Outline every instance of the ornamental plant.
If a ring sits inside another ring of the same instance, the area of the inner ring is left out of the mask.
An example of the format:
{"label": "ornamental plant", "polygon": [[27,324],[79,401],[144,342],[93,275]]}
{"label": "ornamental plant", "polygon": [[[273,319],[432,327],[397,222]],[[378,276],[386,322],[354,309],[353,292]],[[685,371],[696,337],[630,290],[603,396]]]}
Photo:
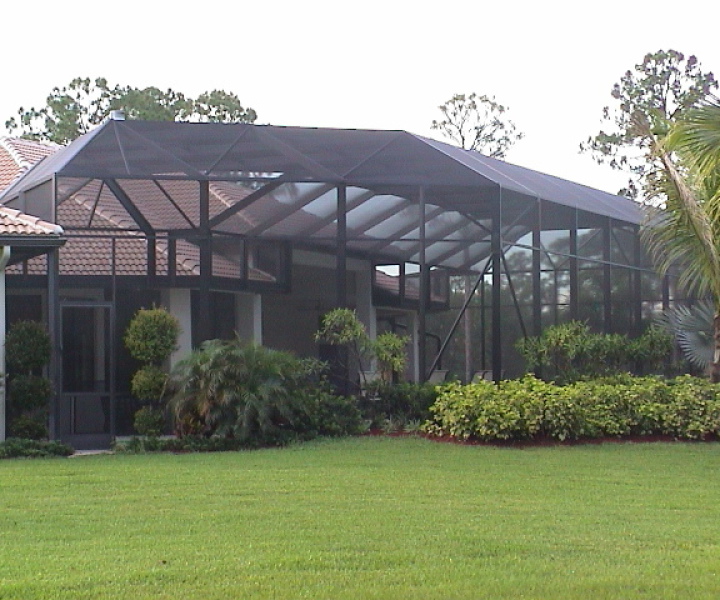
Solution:
{"label": "ornamental plant", "polygon": [[616,437],[665,435],[688,440],[717,440],[720,435],[720,386],[702,378],[688,376],[666,379],[655,376],[636,377],[624,375],[580,381],[562,386],[540,380],[529,374],[518,380],[506,380],[498,384],[482,381],[466,385],[451,383],[441,386],[436,403],[430,407],[431,417],[424,427],[429,434],[494,442],[548,439],[562,441]]}
{"label": "ornamental plant", "polygon": [[180,331],[179,322],[165,308],[155,307],[151,309],[140,309],[132,319],[125,333],[124,342],[133,357],[145,364],[134,374],[131,383],[131,390],[134,396],[146,404],[135,414],[135,428],[141,435],[152,436],[158,435],[158,425],[163,419],[162,403],[168,376],[163,366],[177,346],[177,341]]}
{"label": "ornamental plant", "polygon": [[657,327],[650,327],[639,337],[631,339],[626,335],[616,334],[600,334],[592,333],[588,325],[578,321],[571,321],[567,323],[549,327],[539,336],[519,340],[516,346],[518,350],[525,359],[528,370],[541,374],[543,379],[563,384],[586,378],[604,376],[626,372],[643,373],[661,371],[672,350],[672,337]]}
{"label": "ornamental plant", "polygon": [[50,380],[42,375],[43,368],[49,361],[51,353],[50,336],[42,324],[34,321],[18,321],[11,326],[6,336],[6,356],[8,371],[8,428],[11,436],[29,439],[42,439],[48,437],[47,422],[52,386]]}
{"label": "ornamental plant", "polygon": [[347,308],[337,308],[326,313],[323,317],[320,329],[315,334],[316,341],[335,346],[347,348],[352,357],[357,361],[363,383],[367,385],[363,366],[376,358],[382,381],[391,382],[395,374],[399,374],[405,369],[406,357],[405,347],[407,343],[407,337],[388,332],[378,335],[376,340],[371,340],[363,324],[359,319],[354,310]]}

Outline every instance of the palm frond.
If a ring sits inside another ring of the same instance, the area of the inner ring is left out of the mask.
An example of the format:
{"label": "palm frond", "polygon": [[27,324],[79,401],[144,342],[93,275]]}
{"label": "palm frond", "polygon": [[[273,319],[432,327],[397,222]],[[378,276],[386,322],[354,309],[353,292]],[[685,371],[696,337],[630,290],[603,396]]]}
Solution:
{"label": "palm frond", "polygon": [[720,163],[720,98],[710,98],[708,102],[687,112],[684,117],[673,129],[668,139],[670,144],[676,149],[692,160],[696,169],[704,177],[715,174]]}
{"label": "palm frond", "polygon": [[713,359],[714,348],[713,329],[713,323],[715,311],[713,303],[709,301],[703,301],[691,306],[680,305],[665,311],[657,318],[657,322],[661,327],[674,336],[684,355],[691,364],[703,371],[707,370]]}
{"label": "palm frond", "polygon": [[[720,298],[720,250],[718,246],[719,234],[717,220],[713,220],[713,215],[720,212],[720,195],[707,185],[714,183],[701,178],[693,169],[692,163],[677,165],[671,153],[673,149],[671,137],[659,141],[654,135],[646,118],[638,114],[634,118],[635,129],[648,139],[656,164],[656,169],[649,181],[649,193],[664,196],[665,207],[651,211],[642,232],[643,238],[659,270],[666,272],[672,265],[680,268],[680,286],[702,294],[709,292],[716,298]],[[697,181],[701,181],[702,185],[692,185]],[[681,138],[675,137],[675,144]]]}

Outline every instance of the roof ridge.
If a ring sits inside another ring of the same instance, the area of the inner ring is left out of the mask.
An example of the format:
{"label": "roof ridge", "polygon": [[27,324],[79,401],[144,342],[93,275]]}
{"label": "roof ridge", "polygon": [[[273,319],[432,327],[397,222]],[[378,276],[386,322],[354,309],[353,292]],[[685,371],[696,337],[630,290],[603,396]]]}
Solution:
{"label": "roof ridge", "polygon": [[64,232],[63,228],[59,225],[45,221],[39,218],[6,206],[0,206],[0,215],[38,232],[38,233],[52,235],[62,235]]}
{"label": "roof ridge", "polygon": [[31,165],[27,160],[23,158],[11,142],[15,138],[4,137],[0,137],[0,144],[6,151],[12,160],[14,160],[20,169],[27,168]]}

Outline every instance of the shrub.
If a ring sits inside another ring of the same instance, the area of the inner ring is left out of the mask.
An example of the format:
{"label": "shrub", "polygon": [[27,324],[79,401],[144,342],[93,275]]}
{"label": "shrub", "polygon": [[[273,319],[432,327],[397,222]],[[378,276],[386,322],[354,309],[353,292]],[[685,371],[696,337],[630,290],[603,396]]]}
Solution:
{"label": "shrub", "polygon": [[584,378],[591,378],[631,371],[638,373],[658,371],[662,369],[672,350],[672,337],[658,328],[650,327],[639,337],[631,340],[627,335],[613,334],[593,334],[586,324],[576,321],[546,328],[542,335],[519,340],[516,347],[524,357],[528,370],[542,372],[544,379],[564,383],[574,382]]}
{"label": "shrub", "polygon": [[189,436],[174,438],[133,438],[129,440],[115,443],[114,452],[130,454],[140,454],[150,452],[174,452],[178,453],[193,452],[213,452],[234,451],[246,449],[245,445],[237,439],[221,437]]}
{"label": "shrub", "polygon": [[376,340],[371,344],[371,348],[375,356],[383,381],[390,382],[393,378],[393,374],[400,373],[404,370],[406,362],[406,346],[408,339],[407,337],[399,336],[391,332],[386,332],[377,336]]}
{"label": "shrub", "polygon": [[310,424],[306,430],[306,440],[316,435],[336,437],[360,434],[362,427],[362,419],[355,398],[332,394],[327,390],[319,390],[307,395],[307,404],[305,410]]}
{"label": "shrub", "polygon": [[48,438],[48,430],[46,424],[46,415],[43,411],[37,414],[22,414],[13,418],[9,424],[9,433],[11,437],[32,440],[43,440]]}
{"label": "shrub", "polygon": [[151,309],[142,309],[137,312],[126,329],[124,340],[126,346],[134,358],[142,362],[157,365],[163,362],[176,349],[177,341],[180,331],[179,323],[175,317],[170,314],[163,308],[153,308]]}
{"label": "shrub", "polygon": [[[338,308],[330,311],[323,316],[320,329],[315,333],[315,341],[335,346],[347,348],[357,362],[363,378],[363,361],[377,360],[382,379],[387,382],[391,381],[394,373],[401,373],[405,367],[407,338],[391,332],[382,333],[374,340],[370,339],[363,324],[357,316],[354,310],[347,308]],[[346,364],[344,368],[350,366]]]}
{"label": "shrub", "polygon": [[706,439],[720,434],[720,384],[688,376],[667,380],[656,377],[625,376],[577,382],[566,386],[543,382],[529,375],[520,380],[503,382],[496,386],[488,382],[479,382],[464,386],[456,383],[442,387],[437,402],[431,407],[432,419],[425,424],[425,430],[432,434],[453,436],[461,439],[498,440],[517,440],[548,437],[562,441],[587,438],[666,434],[683,439]]}
{"label": "shrub", "polygon": [[50,337],[42,324],[34,321],[18,321],[11,326],[7,333],[5,342],[7,363],[8,370],[20,374],[36,374],[49,362],[51,351]]}
{"label": "shrub", "polygon": [[[357,411],[351,407],[348,400],[338,400],[333,397],[324,373],[325,364],[309,359],[299,359],[288,353],[254,345],[246,345],[239,338],[231,341],[219,340],[208,341],[177,365],[171,376],[172,399],[171,406],[178,430],[183,430],[184,424],[200,421],[205,434],[236,438],[246,445],[277,445],[319,434],[325,435],[354,432],[359,425]],[[332,410],[337,410],[336,420],[332,423]]]}
{"label": "shrub", "polygon": [[159,367],[155,365],[146,365],[135,372],[131,382],[131,390],[134,396],[139,400],[153,403],[157,403],[162,397],[167,383],[168,375]]}
{"label": "shrub", "polygon": [[51,352],[50,337],[42,324],[32,321],[19,321],[12,325],[6,337],[7,364],[9,369],[7,406],[8,428],[12,435],[32,439],[46,438],[48,434],[46,424],[50,398],[52,394],[52,386],[50,380],[38,374],[49,360]]}
{"label": "shrub", "polygon": [[690,376],[682,376],[670,381],[670,395],[664,416],[664,424],[665,432],[678,437],[690,439],[705,439],[710,436],[717,434],[720,427],[720,403],[718,396],[720,389],[720,385],[712,383],[708,380]]}
{"label": "shrub", "polygon": [[163,430],[162,413],[158,408],[162,401],[168,376],[159,365],[168,358],[175,348],[180,330],[178,320],[163,308],[139,309],[129,324],[124,337],[125,344],[133,357],[145,363],[134,375],[131,381],[131,391],[136,398],[151,405],[141,408],[135,415],[135,429],[142,435],[158,436]]}
{"label": "shrub", "polygon": [[358,404],[362,418],[369,422],[370,426],[375,428],[380,427],[385,419],[392,419],[403,427],[410,421],[424,421],[430,418],[430,408],[436,400],[438,396],[437,386],[429,383],[422,384],[407,382],[392,384],[381,381],[368,383],[366,393],[359,397]]}
{"label": "shrub", "polygon": [[162,434],[165,426],[165,417],[163,411],[151,406],[144,406],[135,413],[134,420],[134,427],[138,434],[148,437],[157,437]]}
{"label": "shrub", "polygon": [[71,456],[74,452],[73,448],[61,442],[55,441],[41,441],[26,439],[9,438],[3,442],[0,442],[0,459],[7,458],[27,457],[30,458],[60,456]]}
{"label": "shrub", "polygon": [[26,412],[30,412],[47,408],[49,400],[52,394],[52,387],[51,383],[47,378],[34,375],[24,375],[13,375],[9,384],[9,412],[13,415],[20,415]]}

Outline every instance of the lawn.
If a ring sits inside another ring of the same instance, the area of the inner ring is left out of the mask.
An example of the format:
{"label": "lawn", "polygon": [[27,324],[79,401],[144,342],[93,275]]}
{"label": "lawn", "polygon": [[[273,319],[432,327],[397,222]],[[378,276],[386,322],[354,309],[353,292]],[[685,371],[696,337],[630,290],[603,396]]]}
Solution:
{"label": "lawn", "polygon": [[88,457],[0,461],[0,599],[17,599],[269,598],[402,598],[461,599],[720,598],[720,444],[615,444],[521,449],[450,445],[409,438],[357,438],[242,453]]}

